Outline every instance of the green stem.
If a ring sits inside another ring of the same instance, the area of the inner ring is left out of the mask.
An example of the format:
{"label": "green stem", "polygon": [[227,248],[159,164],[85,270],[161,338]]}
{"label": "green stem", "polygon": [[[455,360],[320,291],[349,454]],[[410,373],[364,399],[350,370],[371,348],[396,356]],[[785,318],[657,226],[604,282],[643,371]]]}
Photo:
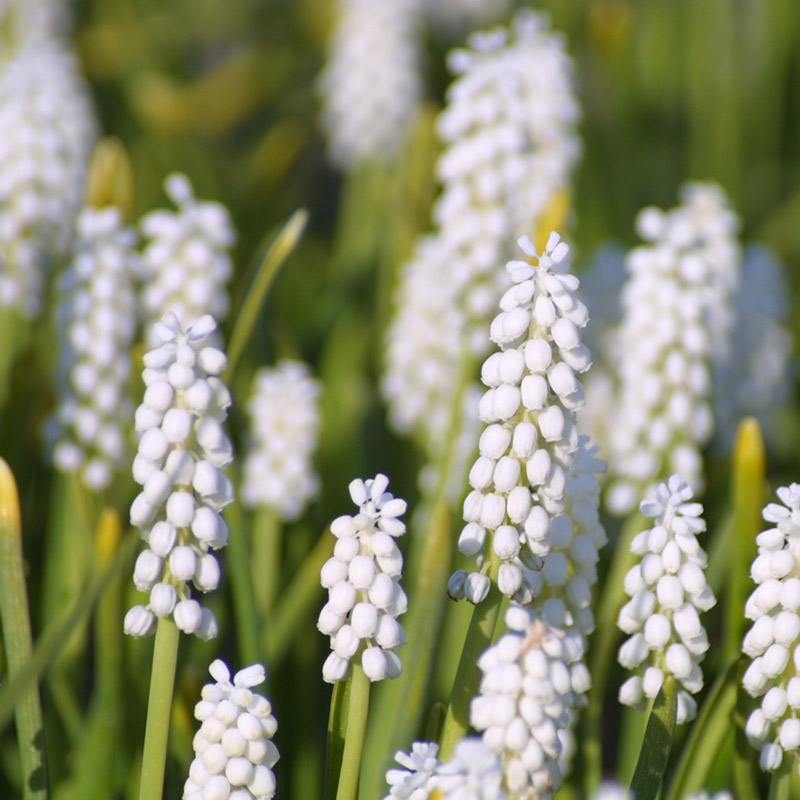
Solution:
{"label": "green stem", "polygon": [[180,632],[172,620],[165,618],[159,618],[155,639],[143,755],[139,800],[161,800],[163,794],[165,770],[171,712]]}
{"label": "green stem", "polygon": [[712,687],[692,728],[689,736],[682,749],[681,758],[674,772],[674,776],[665,795],[666,800],[680,800],[694,791],[698,791],[704,787],[721,751],[726,739],[732,732],[731,724],[736,702],[739,665],[738,660],[729,665]]}
{"label": "green stem", "polygon": [[793,754],[784,753],[780,767],[773,772],[770,782],[768,800],[792,800],[791,787],[795,758]]}
{"label": "green stem", "polygon": [[491,644],[496,626],[503,597],[497,585],[496,579],[498,564],[492,563],[489,568],[490,588],[487,597],[475,607],[464,645],[445,717],[440,743],[440,757],[444,762],[448,759],[457,741],[465,735],[469,728],[469,705],[479,686],[481,674],[477,661],[482,652]]}
{"label": "green stem", "polygon": [[308,212],[300,208],[292,216],[279,233],[267,251],[237,316],[235,326],[231,334],[228,350],[228,363],[222,379],[228,385],[245,348],[269,290],[280,268],[295,247],[303,232],[308,219]]}
{"label": "green stem", "polygon": [[282,594],[281,601],[274,611],[274,618],[267,634],[262,640],[263,649],[273,669],[279,664],[297,631],[301,626],[301,621],[318,602],[322,591],[319,580],[320,570],[327,559],[331,556],[335,538],[326,530],[303,562],[287,588]]}
{"label": "green stem", "polygon": [[[27,593],[24,574],[19,498],[15,479],[7,463],[0,457],[0,617],[2,621],[4,647],[9,676],[11,681],[26,668],[32,653],[32,638]],[[47,796],[47,773],[45,757],[44,732],[38,686],[34,684],[15,695],[15,715],[23,778],[23,800],[44,800]]]}
{"label": "green stem", "polygon": [[598,603],[597,632],[591,639],[590,670],[592,677],[592,690],[589,694],[585,716],[584,757],[584,788],[587,794],[592,794],[602,780],[603,771],[602,722],[604,700],[610,667],[614,660],[613,653],[619,634],[616,625],[617,615],[624,601],[624,578],[636,559],[630,551],[630,544],[635,535],[646,527],[646,519],[638,511],[628,518],[619,536],[611,564],[603,586],[603,591]]}
{"label": "green stem", "polygon": [[676,724],[677,704],[677,688],[675,680],[672,676],[668,676],[665,681],[655,700],[647,725],[640,755],[630,788],[632,796],[638,800],[657,800],[661,787],[669,758]]}
{"label": "green stem", "polygon": [[278,590],[279,575],[281,570],[280,557],[282,527],[280,518],[274,509],[264,507],[258,510],[255,515],[252,531],[252,555],[250,564],[255,601],[263,624],[268,627],[272,614],[272,606]]}
{"label": "green stem", "polygon": [[251,664],[261,660],[260,635],[259,622],[254,595],[251,567],[252,559],[241,511],[238,503],[233,503],[225,512],[231,533],[227,550],[228,560],[232,580],[230,582],[235,613],[235,622],[239,654],[243,664]]}
{"label": "green stem", "polygon": [[338,784],[339,775],[343,761],[344,743],[347,725],[348,709],[350,686],[350,679],[334,683],[331,699],[328,722],[326,764],[324,796],[325,800],[330,800],[335,796]]}
{"label": "green stem", "polygon": [[341,770],[336,796],[336,800],[357,800],[361,766],[361,760],[368,715],[370,687],[370,682],[359,663],[355,661],[351,664],[350,689],[347,724]]}

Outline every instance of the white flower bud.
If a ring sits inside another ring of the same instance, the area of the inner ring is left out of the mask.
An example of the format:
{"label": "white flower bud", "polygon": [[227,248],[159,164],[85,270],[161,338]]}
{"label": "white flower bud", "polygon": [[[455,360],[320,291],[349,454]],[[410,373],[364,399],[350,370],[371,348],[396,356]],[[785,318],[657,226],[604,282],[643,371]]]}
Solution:
{"label": "white flower bud", "polygon": [[154,632],[156,624],[156,618],[154,614],[144,606],[140,605],[136,605],[129,609],[125,616],[124,623],[124,633],[137,637],[143,637],[151,635]]}
{"label": "white flower bud", "polygon": [[197,556],[190,546],[181,545],[174,548],[171,553],[168,560],[170,572],[177,580],[185,582],[191,580],[195,573],[197,562]]}
{"label": "white flower bud", "polygon": [[179,629],[189,634],[197,632],[199,630],[202,620],[202,609],[197,601],[190,599],[181,601],[174,608],[173,615],[175,623]]}
{"label": "white flower bud", "polygon": [[133,579],[136,587],[139,591],[145,592],[149,592],[161,575],[163,560],[153,552],[149,550],[144,550],[139,555],[135,563]]}
{"label": "white flower bud", "polygon": [[150,607],[153,613],[159,617],[165,617],[171,614],[178,600],[177,592],[172,584],[162,583],[157,583],[153,587],[150,593]]}

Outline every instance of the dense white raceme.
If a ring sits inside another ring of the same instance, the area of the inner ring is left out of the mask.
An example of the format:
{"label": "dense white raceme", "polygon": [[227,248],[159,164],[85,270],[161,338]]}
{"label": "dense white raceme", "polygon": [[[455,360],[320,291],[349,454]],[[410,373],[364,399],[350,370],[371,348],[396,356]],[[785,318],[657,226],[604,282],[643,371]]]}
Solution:
{"label": "dense white raceme", "polygon": [[195,754],[183,792],[183,800],[209,800],[219,798],[230,800],[270,800],[276,793],[276,779],[272,769],[279,758],[278,750],[271,740],[278,727],[269,701],[263,695],[253,692],[252,688],[264,682],[266,675],[262,664],[255,664],[236,673],[232,680],[227,665],[218,658],[208,668],[215,681],[204,686],[193,714],[202,723],[193,740]]}
{"label": "dense white raceme", "polygon": [[337,539],[333,555],[321,568],[321,585],[328,590],[328,600],[319,614],[317,628],[330,637],[331,651],[323,666],[323,680],[332,683],[345,679],[349,671],[351,659],[357,657],[366,676],[372,681],[398,677],[402,671],[402,664],[396,651],[405,644],[405,632],[396,618],[407,611],[407,598],[399,582],[402,575],[403,559],[395,539],[406,532],[405,524],[398,518],[406,512],[407,502],[386,491],[389,481],[385,475],[380,474],[372,479],[351,481],[349,488],[351,498],[359,510],[355,516],[343,515],[331,522],[331,532]]}
{"label": "dense white raceme", "polygon": [[348,169],[363,161],[385,162],[392,159],[403,142],[421,95],[419,68],[420,48],[418,0],[394,0],[390,3],[371,0],[336,0],[336,26],[330,41],[328,62],[318,82],[323,104],[322,121],[327,136],[330,159],[341,168]]}
{"label": "dense white raceme", "polygon": [[562,752],[562,735],[571,723],[574,711],[581,703],[590,683],[588,670],[579,658],[583,646],[579,635],[554,628],[533,611],[512,604],[506,613],[505,621],[510,630],[480,656],[478,664],[483,674],[478,694],[473,698],[470,709],[470,725],[482,733],[484,743],[501,759],[507,788],[511,796],[527,800],[549,800],[561,787],[563,778],[559,763]]}
{"label": "dense white raceme", "polygon": [[[145,243],[142,258],[145,281],[141,294],[141,302],[150,323],[147,330],[167,312],[173,312],[180,320],[194,320],[208,313],[220,322],[227,316],[229,301],[226,286],[232,274],[232,265],[229,252],[236,238],[227,209],[221,203],[196,200],[190,180],[184,175],[175,172],[165,180],[165,192],[177,207],[177,211],[163,210],[152,211],[143,217],[140,224]],[[152,346],[157,343],[151,338],[148,343]]]}
{"label": "dense white raceme", "polygon": [[479,455],[468,475],[472,490],[463,503],[465,524],[459,539],[459,549],[464,555],[477,557],[478,572],[457,571],[448,583],[451,596],[481,603],[489,591],[491,562],[500,561],[496,579],[501,592],[527,605],[536,600],[548,621],[559,626],[576,625],[585,635],[592,631],[591,586],[596,580],[597,551],[606,538],[598,519],[599,488],[594,477],[603,467],[586,440],[578,435],[575,413],[583,402],[583,388],[577,376],[591,366],[589,350],[581,343],[581,331],[588,319],[587,309],[574,295],[580,281],[569,272],[569,247],[553,232],[541,257],[527,238],[520,239],[520,246],[531,261],[510,261],[507,267],[512,285],[500,301],[501,310],[490,326],[490,337],[502,349],[487,358],[480,375],[487,389],[479,402],[479,417],[486,426],[479,440]]}
{"label": "dense white raceme", "polygon": [[653,207],[641,211],[636,224],[640,235],[647,243],[629,252],[626,263],[630,274],[622,295],[623,314],[616,337],[614,369],[618,377],[616,412],[607,428],[609,437],[606,449],[613,481],[606,499],[611,512],[627,514],[655,481],[677,471],[697,490],[702,484],[701,446],[710,439],[714,423],[710,405],[712,394],[712,367],[729,358],[729,339],[733,320],[732,297],[739,280],[740,255],[736,237],[738,219],[729,209],[720,188],[711,184],[687,184],[682,191],[682,205],[666,213]]}
{"label": "dense white raceme", "polygon": [[130,351],[135,338],[138,313],[134,283],[140,272],[134,232],[123,224],[117,208],[97,209],[86,207],[78,218],[73,260],[58,279],[60,299],[57,316],[61,349],[57,374],[59,405],[53,420],[51,435],[55,441],[52,460],[58,469],[79,474],[85,485],[95,491],[106,489],[115,473],[127,460],[132,404],[130,397],[131,365]]}
{"label": "dense white raceme", "polygon": [[579,113],[572,86],[572,67],[559,37],[548,29],[545,16],[524,12],[517,14],[510,31],[500,28],[470,37],[469,48],[452,52],[448,63],[457,76],[447,93],[447,105],[438,119],[438,131],[445,148],[437,167],[443,190],[434,207],[435,232],[418,242],[411,260],[404,266],[395,301],[395,312],[387,337],[386,368],[381,388],[388,404],[391,424],[403,434],[414,433],[431,455],[441,451],[460,403],[459,389],[471,380],[476,356],[486,352],[485,328],[508,281],[496,266],[512,256],[513,243],[521,234],[533,234],[543,213],[557,193],[566,187],[580,148],[575,129]]}
{"label": "dense white raceme", "polygon": [[35,38],[22,46],[11,59],[0,65],[0,240],[0,307],[14,307],[27,316],[33,316],[40,311],[46,276],[53,266],[66,257],[74,230],[75,220],[83,199],[89,154],[95,137],[94,120],[87,89],[79,75],[74,55],[64,44],[56,40]]}
{"label": "dense white raceme", "polygon": [[149,603],[130,608],[124,623],[126,633],[142,637],[154,632],[156,617],[172,617],[180,630],[206,638],[216,637],[218,626],[213,614],[190,595],[189,581],[201,594],[216,589],[220,580],[220,564],[211,551],[225,546],[229,532],[220,512],[233,500],[233,486],[223,472],[233,459],[232,446],[222,427],[232,399],[219,377],[228,362],[225,354],[209,342],[217,326],[213,318],[206,314],[184,329],[175,315],[168,312],[153,331],[160,345],[144,355],[144,400],[135,412],[135,428],[140,437],[133,468],[133,479],[143,487],[130,508],[131,524],[140,528],[148,547],[137,557],[133,580],[138,590],[149,593]]}
{"label": "dense white raceme", "polygon": [[428,800],[436,789],[436,800],[507,800],[508,796],[503,787],[503,767],[497,755],[490,750],[480,738],[467,737],[460,740],[456,745],[451,759],[446,764],[438,760],[438,744],[426,742],[413,742],[411,753],[397,752],[394,758],[404,769],[390,768],[386,777],[391,790],[384,800]]}
{"label": "dense white raceme", "polygon": [[682,723],[695,718],[697,706],[692,696],[702,689],[703,679],[700,663],[709,647],[708,637],[698,614],[713,607],[716,601],[705,576],[707,559],[697,540],[697,534],[705,530],[701,504],[689,502],[693,495],[692,489],[679,475],[672,475],[667,482],[658,484],[649,499],[642,501],[639,509],[646,516],[655,518],[653,527],[638,534],[631,543],[631,550],[640,559],[626,575],[624,585],[630,599],[620,611],[617,625],[631,637],[619,648],[618,661],[626,668],[637,672],[620,687],[619,698],[621,703],[641,709],[646,701],[656,697],[667,675],[673,676],[679,688],[677,696],[677,722]]}
{"label": "dense white raceme", "polygon": [[760,750],[761,769],[772,771],[779,767],[786,751],[796,754],[800,748],[800,677],[796,674],[800,665],[800,513],[800,483],[776,490],[781,503],[770,503],[763,509],[763,518],[774,525],[757,536],[758,554],[751,567],[751,576],[757,585],[746,603],[745,616],[754,622],[745,636],[742,650],[752,661],[743,676],[744,689],[753,697],[760,698],[760,706],[752,712],[745,726],[745,731],[750,742]]}
{"label": "dense white raceme", "polygon": [[310,464],[318,439],[320,385],[311,375],[308,366],[300,362],[286,360],[271,368],[262,368],[255,375],[253,392],[247,406],[250,422],[251,443],[244,462],[242,498],[247,507],[269,507],[286,520],[296,519],[319,490],[319,479]]}

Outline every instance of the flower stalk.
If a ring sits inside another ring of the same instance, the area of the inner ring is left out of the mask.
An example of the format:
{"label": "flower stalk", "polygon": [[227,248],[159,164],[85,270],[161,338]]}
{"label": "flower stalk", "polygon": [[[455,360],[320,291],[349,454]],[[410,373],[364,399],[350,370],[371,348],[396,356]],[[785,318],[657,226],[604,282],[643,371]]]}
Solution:
{"label": "flower stalk", "polygon": [[158,620],[155,639],[143,755],[139,800],[161,800],[163,794],[165,769],[176,667],[180,632],[174,622],[168,618],[163,617]]}

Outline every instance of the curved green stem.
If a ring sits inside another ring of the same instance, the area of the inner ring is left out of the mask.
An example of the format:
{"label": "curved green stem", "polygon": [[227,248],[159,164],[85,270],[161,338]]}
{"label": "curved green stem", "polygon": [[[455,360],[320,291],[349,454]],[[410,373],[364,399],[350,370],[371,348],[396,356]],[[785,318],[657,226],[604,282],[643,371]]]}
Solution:
{"label": "curved green stem", "polygon": [[370,687],[370,682],[359,663],[354,661],[351,665],[350,688],[347,723],[341,769],[336,796],[336,800],[357,800],[361,766],[361,760],[368,715]]}
{"label": "curved green stem", "polygon": [[171,619],[159,618],[155,639],[143,755],[139,800],[161,800],[163,795],[164,779],[172,704],[180,631]]}
{"label": "curved green stem", "polygon": [[638,800],[656,800],[660,791],[670,754],[676,724],[677,708],[677,688],[675,680],[672,676],[668,676],[656,698],[649,718],[641,751],[631,785],[631,795]]}
{"label": "curved green stem", "polygon": [[[24,572],[19,497],[15,479],[7,463],[0,457],[0,615],[2,619],[3,640],[9,677],[12,681],[26,670],[32,654],[32,639],[28,601]],[[41,705],[37,685],[31,684],[15,695],[15,715],[23,779],[23,800],[44,800],[47,796],[47,778]]]}
{"label": "curved green stem", "polygon": [[477,661],[482,652],[491,644],[496,626],[503,597],[497,585],[496,577],[499,564],[491,563],[489,568],[490,590],[483,602],[476,605],[464,645],[446,713],[440,741],[440,757],[444,762],[449,757],[457,741],[464,736],[469,728],[469,705],[479,686],[481,674]]}
{"label": "curved green stem", "polygon": [[237,316],[236,323],[231,335],[228,350],[228,363],[222,380],[228,385],[247,343],[269,290],[281,266],[292,251],[301,237],[308,219],[308,212],[303,209],[298,209],[278,234],[266,253],[252,284]]}
{"label": "curved green stem", "polygon": [[646,519],[638,511],[628,518],[619,536],[611,565],[605,580],[596,615],[598,632],[592,637],[589,664],[592,681],[592,690],[589,694],[585,715],[584,758],[584,787],[587,793],[592,793],[601,782],[603,773],[602,725],[603,704],[610,666],[614,659],[613,654],[619,633],[616,627],[616,618],[624,600],[624,577],[636,559],[630,551],[630,544],[635,535],[646,527]]}

